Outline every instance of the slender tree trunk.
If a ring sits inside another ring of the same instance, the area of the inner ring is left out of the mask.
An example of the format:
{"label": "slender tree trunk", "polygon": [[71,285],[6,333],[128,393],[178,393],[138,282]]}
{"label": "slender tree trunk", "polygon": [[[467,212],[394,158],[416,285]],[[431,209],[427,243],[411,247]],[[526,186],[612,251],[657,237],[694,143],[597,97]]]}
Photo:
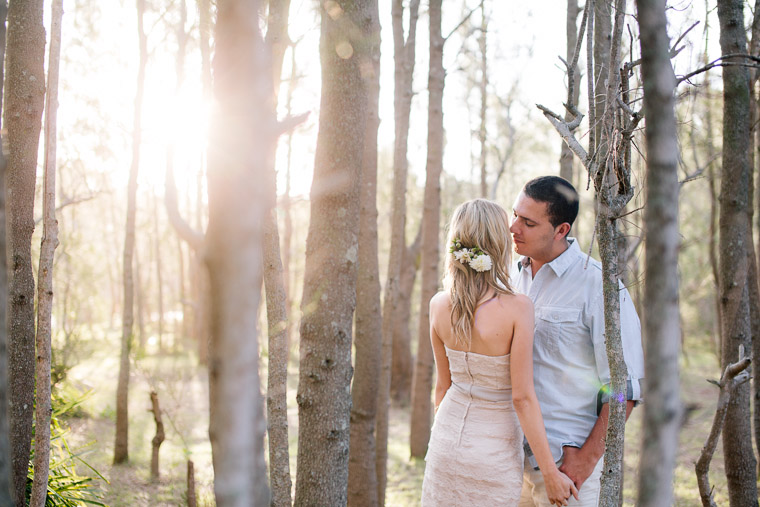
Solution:
{"label": "slender tree trunk", "polygon": [[209,213],[207,252],[210,279],[211,323],[210,369],[209,376],[210,416],[209,433],[212,446],[215,497],[218,506],[264,506],[270,503],[264,452],[265,423],[258,368],[258,347],[257,326],[262,280],[262,225],[273,204],[269,155],[277,137],[270,60],[258,27],[259,1],[219,0],[217,4],[216,47],[214,59],[214,92],[216,107],[212,121],[208,169]]}
{"label": "slender tree trunk", "polygon": [[593,103],[593,110],[589,115],[589,156],[594,157],[598,160],[606,160],[609,149],[606,143],[602,143],[602,119],[605,111],[607,98],[604,92],[610,69],[610,57],[612,33],[612,6],[613,0],[586,0],[594,2],[593,31],[593,87],[594,93],[589,95],[589,108]]}
{"label": "slender tree trunk", "polygon": [[403,259],[400,276],[397,304],[398,309],[393,327],[393,359],[391,375],[391,395],[394,401],[403,406],[407,406],[410,402],[413,365],[413,359],[411,353],[411,331],[410,327],[411,315],[411,302],[414,285],[419,265],[420,235],[422,229],[418,229],[417,238],[413,244],[404,249]]}
{"label": "slender tree trunk", "polygon": [[481,6],[481,23],[478,41],[480,56],[480,79],[479,83],[480,99],[480,122],[478,136],[480,147],[479,166],[480,164],[480,194],[482,198],[488,198],[487,165],[487,104],[488,70],[487,47],[487,41],[488,19],[486,13],[485,2]]}
{"label": "slender tree trunk", "polygon": [[[570,65],[573,60],[575,48],[577,44],[578,36],[577,20],[580,10],[578,3],[579,0],[568,0],[567,4],[566,25],[566,38],[567,42],[566,59],[567,64]],[[574,175],[573,171],[574,155],[566,143],[561,141],[560,168],[559,175],[568,181],[573,182]],[[580,88],[580,73],[577,63],[571,78],[574,80],[574,92],[572,95],[572,107],[578,107]],[[574,118],[569,111],[565,112],[565,121],[570,121]]]}
{"label": "slender tree trunk", "polygon": [[[269,440],[270,481],[273,495],[272,506],[291,506],[291,476],[290,476],[286,389],[287,387],[288,343],[287,324],[288,318],[287,297],[280,251],[280,241],[276,215],[273,209],[265,218],[263,250],[264,260],[264,277],[268,326],[269,352],[267,398],[267,420]],[[275,105],[281,79],[281,73],[284,56],[289,40],[287,29],[288,15],[290,0],[270,0],[266,44],[271,54],[273,87],[275,95]],[[276,144],[272,144],[269,156],[271,176],[271,187],[267,190],[271,193],[272,199],[276,200],[275,170]]]}
{"label": "slender tree trunk", "polygon": [[163,286],[163,279],[161,255],[162,246],[161,243],[161,236],[159,224],[158,199],[154,194],[153,199],[154,229],[155,241],[154,246],[156,275],[157,297],[158,323],[157,337],[158,339],[158,348],[160,353],[164,353],[164,344],[163,340],[164,328],[164,309]]}
{"label": "slender tree trunk", "polygon": [[31,253],[31,238],[34,228],[33,210],[35,187],[35,179],[44,95],[44,78],[43,65],[45,41],[42,0],[14,0],[9,4],[6,60],[7,68],[7,82],[5,86],[5,128],[7,132],[8,150],[6,182],[8,221],[7,255],[12,261],[9,267],[8,292],[8,320],[9,414],[13,488],[15,504],[24,505],[26,481],[32,434],[35,358],[34,283]]}
{"label": "slender tree trunk", "polygon": [[[406,41],[404,37],[404,8],[402,0],[392,0],[392,20],[394,44],[394,118],[395,135],[394,144],[394,165],[390,255],[384,291],[383,314],[383,383],[389,375],[394,399],[403,403],[408,402],[411,376],[412,372],[410,343],[393,330],[399,322],[406,295],[399,288],[403,262],[399,262],[406,248],[405,230],[406,224],[406,199],[408,164],[407,151],[411,105],[413,94],[412,88],[416,49],[416,33],[420,0],[412,0],[409,6],[409,25]],[[381,399],[378,416],[378,461],[386,456],[387,423],[388,401]],[[384,492],[385,476],[385,465],[378,464],[378,486]],[[381,438],[380,432],[386,435]]]}
{"label": "slender tree trunk", "polygon": [[[7,165],[4,150],[0,150],[0,505],[13,506],[12,471],[12,449],[9,437],[9,390],[8,367],[8,336],[6,324],[6,318],[8,286],[6,254],[6,232],[5,181]],[[6,0],[0,0],[0,99],[3,95],[3,90],[6,31],[7,5]],[[0,118],[2,118],[2,100],[0,100]],[[0,129],[0,146],[3,136]]]}
{"label": "slender tree trunk", "polygon": [[[751,174],[748,157],[750,109],[749,76],[747,69],[742,67],[723,67],[723,172],[721,180],[720,210],[720,258],[722,329],[722,358],[724,367],[738,360],[740,346],[750,351],[751,333],[749,303],[747,241],[751,239],[749,217],[749,189]],[[751,442],[750,407],[750,390],[748,384],[738,386],[731,398],[726,417],[723,441],[730,505],[735,506],[757,505],[756,464]],[[747,49],[743,20],[743,0],[718,0],[722,54],[744,53]]]}
{"label": "slender tree trunk", "polygon": [[135,236],[136,201],[137,181],[140,159],[142,108],[147,58],[147,40],[144,29],[143,20],[145,9],[145,0],[137,0],[137,22],[140,53],[135,103],[132,148],[132,161],[129,175],[127,213],[123,259],[124,305],[123,309],[120,363],[116,396],[116,425],[114,455],[114,465],[128,461],[128,398],[131,342],[133,337],[133,299],[134,287],[133,260]]}
{"label": "slender tree trunk", "polygon": [[[377,1],[373,1],[368,8],[370,18],[367,37],[369,65],[366,66],[365,83],[367,94],[367,115],[361,177],[355,327],[356,364],[352,390],[352,402],[350,426],[350,441],[348,487],[348,505],[360,507],[379,505],[377,484],[375,431],[382,362],[382,321],[380,295],[377,217],[377,139],[379,123],[380,29]],[[387,400],[389,386],[385,383],[383,397]]]}
{"label": "slender tree trunk", "polygon": [[345,505],[347,501],[351,364],[352,324],[356,298],[360,180],[367,115],[367,96],[362,69],[371,64],[368,59],[371,14],[374,0],[342,1],[329,4],[330,10],[322,10],[320,51],[322,70],[321,109],[311,196],[311,215],[308,234],[302,305],[299,382],[297,398],[299,409],[299,440],[295,505]]}
{"label": "slender tree trunk", "polygon": [[627,370],[623,355],[620,326],[620,302],[618,254],[617,244],[618,234],[616,219],[634,193],[625,180],[620,178],[619,167],[623,165],[630,179],[630,167],[625,168],[619,144],[612,149],[618,137],[615,114],[619,85],[620,49],[626,4],[625,0],[615,0],[615,22],[610,43],[609,64],[605,97],[605,108],[600,118],[603,133],[599,139],[599,150],[609,154],[599,159],[599,172],[594,176],[596,192],[601,195],[597,228],[599,250],[602,263],[605,317],[605,342],[610,372],[609,418],[605,444],[604,466],[601,483],[600,506],[611,506],[619,504],[622,492],[622,467],[626,405],[625,401]]}
{"label": "slender tree trunk", "polygon": [[431,0],[429,9],[430,27],[430,64],[428,88],[429,92],[427,176],[425,188],[422,230],[421,291],[419,319],[418,350],[413,379],[411,409],[410,452],[412,457],[423,458],[426,452],[429,439],[432,413],[431,397],[434,360],[430,341],[429,316],[429,302],[438,290],[439,281],[438,270],[440,247],[439,243],[440,225],[440,179],[443,162],[443,120],[442,101],[445,77],[442,61],[443,47],[444,41],[441,34],[441,8],[442,0]]}
{"label": "slender tree trunk", "polygon": [[52,5],[51,24],[51,41],[48,62],[47,97],[45,116],[45,143],[43,197],[43,237],[41,242],[38,275],[38,290],[36,344],[36,394],[34,475],[30,503],[31,507],[44,507],[47,496],[50,457],[51,383],[51,337],[53,298],[53,268],[54,252],[58,244],[58,229],[55,211],[55,187],[58,90],[63,0],[54,0]]}
{"label": "slender tree trunk", "polygon": [[644,108],[646,112],[647,177],[645,220],[646,239],[645,312],[645,384],[642,452],[639,468],[638,505],[645,506],[671,505],[673,501],[672,480],[675,463],[682,410],[678,390],[671,387],[679,384],[678,364],[681,334],[678,295],[678,160],[679,154],[675,113],[675,79],[670,61],[665,0],[637,0],[644,93]]}
{"label": "slender tree trunk", "polygon": [[165,438],[165,431],[161,415],[161,411],[158,398],[158,395],[156,391],[150,391],[151,408],[156,426],[156,432],[152,440],[151,467],[151,480],[157,481],[160,477],[159,456],[160,447]]}
{"label": "slender tree trunk", "polygon": [[[751,97],[750,161],[751,175],[749,179],[751,186],[755,180],[758,186],[750,187],[749,202],[749,229],[752,237],[756,237],[758,242],[756,248],[753,240],[748,243],[748,248],[750,271],[748,276],[750,304],[750,313],[752,344],[752,357],[760,358],[760,285],[760,273],[758,273],[758,257],[760,253],[760,229],[754,230],[753,217],[760,215],[760,198],[757,194],[760,190],[760,171],[758,167],[760,155],[757,151],[760,147],[760,107],[757,86],[759,74],[756,68],[751,71],[750,91]],[[753,401],[753,422],[755,442],[757,450],[760,456],[760,410],[758,406],[760,402],[760,380],[753,380],[751,385]],[[750,54],[756,56],[760,53],[760,0],[756,0],[755,5],[751,33]],[[753,379],[760,379],[760,361],[755,361],[753,368]],[[756,207],[754,198],[758,200]]]}

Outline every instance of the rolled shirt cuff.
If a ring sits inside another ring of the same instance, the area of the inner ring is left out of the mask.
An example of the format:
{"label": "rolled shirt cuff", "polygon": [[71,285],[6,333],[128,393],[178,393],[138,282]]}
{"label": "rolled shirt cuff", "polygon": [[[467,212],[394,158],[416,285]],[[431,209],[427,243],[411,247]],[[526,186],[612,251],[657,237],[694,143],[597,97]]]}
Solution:
{"label": "rolled shirt cuff", "polygon": [[[642,402],[643,386],[644,379],[628,379],[626,382],[626,400],[635,402],[634,406],[635,406]],[[597,395],[597,416],[601,411],[601,409],[604,404],[609,402],[610,392],[610,384],[605,384],[599,391]]]}

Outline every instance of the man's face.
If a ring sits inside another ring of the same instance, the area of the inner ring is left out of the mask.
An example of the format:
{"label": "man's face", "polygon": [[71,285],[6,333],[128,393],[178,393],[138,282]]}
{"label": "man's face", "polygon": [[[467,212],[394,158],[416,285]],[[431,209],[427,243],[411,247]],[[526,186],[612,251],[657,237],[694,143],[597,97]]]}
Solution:
{"label": "man's face", "polygon": [[551,260],[553,243],[556,235],[556,228],[551,224],[547,211],[548,203],[535,201],[521,192],[513,206],[513,218],[510,228],[516,253],[540,261]]}

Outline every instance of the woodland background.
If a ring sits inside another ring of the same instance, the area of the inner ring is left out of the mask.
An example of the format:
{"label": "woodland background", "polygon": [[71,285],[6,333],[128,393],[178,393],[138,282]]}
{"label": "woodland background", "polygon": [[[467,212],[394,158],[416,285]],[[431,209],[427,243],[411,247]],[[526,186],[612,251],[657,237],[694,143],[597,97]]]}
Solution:
{"label": "woodland background", "polygon": [[[583,249],[608,263],[634,296],[647,339],[647,400],[615,434],[627,442],[621,473],[609,478],[605,505],[710,505],[757,505],[758,388],[738,371],[760,347],[758,279],[754,265],[760,191],[756,191],[757,67],[760,60],[760,4],[736,0],[514,2],[485,0],[245,1],[241,0],[1,0],[3,54],[3,237],[9,279],[0,281],[6,330],[0,344],[0,504],[217,505],[417,505],[432,414],[433,367],[427,328],[427,301],[440,285],[445,223],[456,204],[483,195],[509,208],[526,180],[542,174],[562,174],[582,192],[581,213],[573,231]],[[714,432],[723,425],[718,396],[731,396],[722,445]],[[701,497],[694,465],[702,455],[703,480]]]}

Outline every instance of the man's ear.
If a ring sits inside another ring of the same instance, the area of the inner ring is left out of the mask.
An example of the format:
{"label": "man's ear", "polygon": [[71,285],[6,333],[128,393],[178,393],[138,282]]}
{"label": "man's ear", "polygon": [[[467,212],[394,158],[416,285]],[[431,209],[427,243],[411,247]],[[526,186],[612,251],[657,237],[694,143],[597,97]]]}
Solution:
{"label": "man's ear", "polygon": [[556,227],[555,232],[555,237],[558,239],[563,239],[569,234],[571,227],[567,222],[565,222]]}

